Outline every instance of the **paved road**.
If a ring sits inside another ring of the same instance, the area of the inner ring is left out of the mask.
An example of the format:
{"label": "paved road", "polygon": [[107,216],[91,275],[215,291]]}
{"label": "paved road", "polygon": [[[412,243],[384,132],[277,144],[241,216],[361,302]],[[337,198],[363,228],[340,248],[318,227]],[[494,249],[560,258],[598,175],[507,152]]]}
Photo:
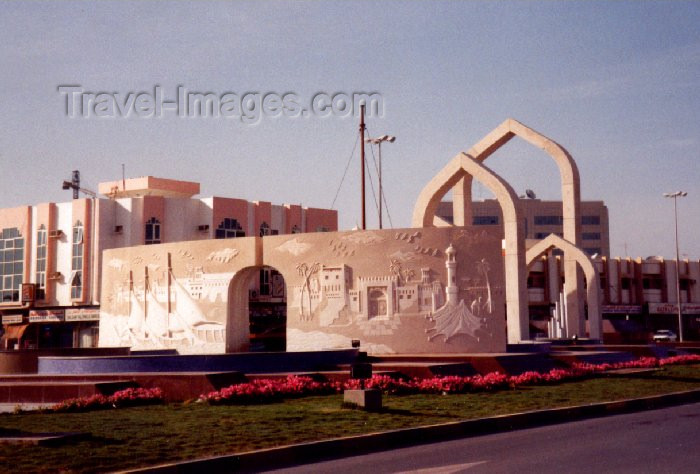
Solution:
{"label": "paved road", "polygon": [[469,474],[486,473],[590,473],[594,472],[619,473],[700,473],[700,403],[670,408],[608,417],[418,446],[302,466],[273,472],[280,473],[360,473],[364,474],[387,473],[415,473],[448,474],[464,472]]}

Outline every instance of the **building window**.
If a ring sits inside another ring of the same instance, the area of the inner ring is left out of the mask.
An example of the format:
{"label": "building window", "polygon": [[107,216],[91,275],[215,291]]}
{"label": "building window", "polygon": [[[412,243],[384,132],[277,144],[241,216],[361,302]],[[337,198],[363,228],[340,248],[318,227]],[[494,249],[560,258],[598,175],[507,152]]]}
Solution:
{"label": "building window", "polygon": [[601,233],[597,232],[583,232],[582,235],[582,240],[600,240],[601,238]]}
{"label": "building window", "polygon": [[0,289],[2,297],[2,302],[6,302],[19,301],[20,288],[23,276],[24,258],[24,240],[21,236],[17,228],[7,228],[2,230],[0,237],[0,252],[2,255],[0,278]]}
{"label": "building window", "polygon": [[499,223],[499,217],[497,216],[473,216],[472,221],[473,225],[498,225]]}
{"label": "building window", "polygon": [[591,256],[596,254],[600,255],[602,251],[600,247],[595,247],[593,248],[583,248],[583,250],[587,255]]}
{"label": "building window", "polygon": [[694,280],[686,278],[681,277],[680,282],[680,290],[683,291],[690,291],[690,288]]}
{"label": "building window", "polygon": [[563,217],[556,215],[551,215],[547,216],[534,216],[534,225],[554,225],[556,226],[563,225]]}
{"label": "building window", "polygon": [[644,275],[642,279],[642,285],[644,290],[661,290],[663,287],[663,278],[659,275]]}
{"label": "building window", "polygon": [[548,232],[539,232],[534,234],[534,238],[537,239],[543,239],[547,237],[552,233]]}
{"label": "building window", "polygon": [[544,272],[530,272],[527,282],[527,288],[545,288],[546,279]]}
{"label": "building window", "polygon": [[43,224],[38,228],[37,235],[37,244],[36,267],[36,299],[41,300],[45,299],[46,277],[47,247],[47,232],[45,227]]}
{"label": "building window", "polygon": [[269,226],[264,220],[260,226],[259,233],[260,237],[267,236],[265,235],[270,235],[271,231]]}
{"label": "building window", "polygon": [[266,268],[262,268],[264,269],[260,269],[259,280],[260,285],[259,286],[259,294],[262,296],[269,296],[271,292],[270,280],[270,276],[271,270]]}
{"label": "building window", "polygon": [[632,287],[632,278],[626,277],[622,277],[620,281],[620,286],[622,290],[630,290]]}
{"label": "building window", "polygon": [[582,221],[582,225],[600,225],[600,216],[587,216],[583,215],[581,221]]}
{"label": "building window", "polygon": [[145,225],[145,245],[156,244],[161,244],[161,226],[160,221],[153,217],[147,221]]}
{"label": "building window", "polygon": [[84,229],[81,221],[76,221],[73,227],[72,240],[72,260],[71,267],[72,271],[71,284],[71,299],[80,299],[82,296],[82,288],[83,290],[82,280],[84,248]]}
{"label": "building window", "polygon": [[231,238],[244,237],[245,233],[237,220],[232,218],[225,218],[220,224],[216,230],[215,235],[215,239],[226,239]]}

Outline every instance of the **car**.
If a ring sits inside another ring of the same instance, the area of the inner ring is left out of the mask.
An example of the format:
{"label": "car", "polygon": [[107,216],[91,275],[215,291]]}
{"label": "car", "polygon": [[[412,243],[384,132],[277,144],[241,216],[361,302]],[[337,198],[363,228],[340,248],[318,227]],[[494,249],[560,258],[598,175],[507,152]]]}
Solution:
{"label": "car", "polygon": [[673,342],[677,341],[677,337],[676,333],[670,330],[659,330],[654,333],[653,338],[653,342]]}

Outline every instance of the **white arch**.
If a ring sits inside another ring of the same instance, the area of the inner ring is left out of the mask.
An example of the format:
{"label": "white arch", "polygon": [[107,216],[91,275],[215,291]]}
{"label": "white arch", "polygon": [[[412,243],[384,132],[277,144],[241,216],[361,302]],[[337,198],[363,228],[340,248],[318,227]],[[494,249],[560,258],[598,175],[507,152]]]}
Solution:
{"label": "white arch", "polygon": [[[580,178],[576,163],[566,149],[549,138],[513,119],[508,118],[471,148],[467,153],[481,163],[516,136],[545,151],[555,162],[560,172],[562,193],[563,219],[563,237],[575,246],[580,246]],[[568,283],[566,296],[569,319],[567,327],[572,335],[582,335],[584,330],[583,321],[583,297],[580,290],[583,286],[582,276],[575,259],[564,252],[564,267],[565,277]],[[453,193],[453,212],[455,225],[470,225],[472,219],[471,178],[467,176],[455,185]],[[576,325],[576,319],[580,324]]]}
{"label": "white arch", "polygon": [[508,342],[514,344],[529,339],[529,321],[526,294],[526,274],[524,232],[520,224],[518,198],[512,187],[494,172],[467,154],[461,153],[451,160],[422,190],[414,208],[413,227],[432,227],[435,220],[435,212],[444,194],[460,180],[466,176],[473,176],[489,188],[495,195],[502,209],[506,247],[505,252],[505,269]]}
{"label": "white arch", "polygon": [[[585,275],[587,283],[587,292],[588,314],[589,326],[590,332],[589,336],[593,339],[602,340],[602,323],[600,309],[599,284],[599,275],[597,270],[591,259],[582,250],[563,238],[555,234],[551,234],[536,244],[526,252],[526,261],[528,266],[550,249],[554,247],[561,249],[567,254],[572,256],[581,267]],[[585,325],[584,321],[578,321],[579,325]]]}

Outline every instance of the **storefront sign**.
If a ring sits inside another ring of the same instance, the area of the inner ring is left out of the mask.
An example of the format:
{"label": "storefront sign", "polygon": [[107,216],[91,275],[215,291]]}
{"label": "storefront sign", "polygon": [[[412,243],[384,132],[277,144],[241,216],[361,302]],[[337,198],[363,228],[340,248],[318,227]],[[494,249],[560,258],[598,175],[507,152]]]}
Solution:
{"label": "storefront sign", "polygon": [[29,313],[29,317],[28,319],[30,323],[37,322],[62,322],[64,319],[64,310],[30,310]]}
{"label": "storefront sign", "polygon": [[[678,314],[678,305],[674,303],[649,303],[649,314]],[[700,303],[682,303],[681,310],[683,314],[700,314]]]}
{"label": "storefront sign", "polygon": [[2,323],[3,325],[8,324],[21,324],[23,321],[23,315],[21,314],[12,314],[8,315],[3,315],[2,318]]}
{"label": "storefront sign", "polygon": [[99,309],[93,308],[72,308],[65,310],[65,321],[99,321]]}
{"label": "storefront sign", "polygon": [[602,305],[602,313],[615,314],[641,314],[642,309],[641,305]]}
{"label": "storefront sign", "polygon": [[21,303],[31,303],[35,301],[36,284],[30,283],[21,283]]}

